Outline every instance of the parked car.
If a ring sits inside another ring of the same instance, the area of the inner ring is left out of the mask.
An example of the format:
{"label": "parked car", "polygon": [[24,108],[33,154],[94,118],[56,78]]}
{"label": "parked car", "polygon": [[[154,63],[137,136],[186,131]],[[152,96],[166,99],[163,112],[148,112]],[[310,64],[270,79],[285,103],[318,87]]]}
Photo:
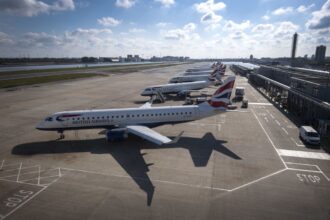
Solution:
{"label": "parked car", "polygon": [[320,137],[316,130],[314,129],[310,126],[301,126],[299,130],[299,135],[301,139],[305,142],[309,144],[313,144],[318,145],[320,144]]}

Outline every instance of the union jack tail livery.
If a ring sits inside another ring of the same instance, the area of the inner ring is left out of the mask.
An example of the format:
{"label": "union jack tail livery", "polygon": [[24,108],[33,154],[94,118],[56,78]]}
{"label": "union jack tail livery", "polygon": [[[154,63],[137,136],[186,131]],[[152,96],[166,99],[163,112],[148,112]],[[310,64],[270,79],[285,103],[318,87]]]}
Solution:
{"label": "union jack tail livery", "polygon": [[212,107],[216,107],[216,108],[220,107],[227,108],[228,105],[230,101],[230,98],[235,81],[236,76],[229,76],[224,82],[216,91],[208,102]]}

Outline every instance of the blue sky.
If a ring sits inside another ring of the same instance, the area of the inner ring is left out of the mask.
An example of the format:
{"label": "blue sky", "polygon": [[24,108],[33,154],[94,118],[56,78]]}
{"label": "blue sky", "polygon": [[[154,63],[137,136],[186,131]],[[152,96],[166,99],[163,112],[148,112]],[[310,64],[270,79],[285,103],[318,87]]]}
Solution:
{"label": "blue sky", "polygon": [[108,56],[126,56],[126,54],[139,54],[145,57],[165,55],[188,56],[195,58],[214,57],[248,57],[251,53],[256,57],[270,57],[289,56],[290,52],[292,33],[299,32],[298,56],[313,55],[316,45],[325,44],[328,48],[326,55],[330,56],[330,0],[253,0],[245,1],[233,0],[227,1],[205,0],[194,1],[182,0],[58,0],[0,0],[0,57],[20,56],[41,57],[46,56],[53,57]]}

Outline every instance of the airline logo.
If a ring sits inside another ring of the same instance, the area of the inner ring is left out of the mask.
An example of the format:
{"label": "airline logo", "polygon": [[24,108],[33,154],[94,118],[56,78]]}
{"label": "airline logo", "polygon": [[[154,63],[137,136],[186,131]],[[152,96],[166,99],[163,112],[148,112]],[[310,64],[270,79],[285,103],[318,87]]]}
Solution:
{"label": "airline logo", "polygon": [[58,117],[57,115],[56,120],[60,122],[65,121],[65,119],[74,117],[78,117],[82,115],[80,114],[64,114],[59,116]]}
{"label": "airline logo", "polygon": [[223,85],[217,90],[209,101],[209,104],[214,107],[222,107],[227,108],[227,107],[229,103],[231,94],[235,81],[235,77],[228,77],[225,81]]}

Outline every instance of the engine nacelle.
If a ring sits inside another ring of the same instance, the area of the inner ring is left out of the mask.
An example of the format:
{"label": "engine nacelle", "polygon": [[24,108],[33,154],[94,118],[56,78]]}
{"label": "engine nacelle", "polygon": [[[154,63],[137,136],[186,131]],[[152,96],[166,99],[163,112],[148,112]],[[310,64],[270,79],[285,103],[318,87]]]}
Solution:
{"label": "engine nacelle", "polygon": [[109,130],[106,132],[106,138],[108,142],[113,141],[122,141],[126,138],[128,137],[127,131],[124,127],[123,129],[119,129]]}
{"label": "engine nacelle", "polygon": [[177,93],[177,96],[180,97],[186,97],[189,93],[189,91],[181,91]]}

